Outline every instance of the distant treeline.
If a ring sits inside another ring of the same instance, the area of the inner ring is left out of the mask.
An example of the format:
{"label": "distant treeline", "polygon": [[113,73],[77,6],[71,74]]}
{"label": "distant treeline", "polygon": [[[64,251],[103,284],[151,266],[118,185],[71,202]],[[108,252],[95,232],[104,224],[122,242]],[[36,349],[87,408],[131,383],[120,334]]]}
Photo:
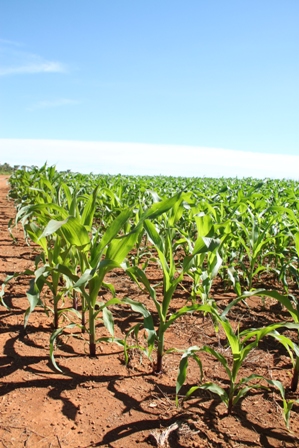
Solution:
{"label": "distant treeline", "polygon": [[17,165],[12,166],[7,163],[0,163],[0,174],[10,174],[15,170],[19,169],[20,167],[21,166]]}

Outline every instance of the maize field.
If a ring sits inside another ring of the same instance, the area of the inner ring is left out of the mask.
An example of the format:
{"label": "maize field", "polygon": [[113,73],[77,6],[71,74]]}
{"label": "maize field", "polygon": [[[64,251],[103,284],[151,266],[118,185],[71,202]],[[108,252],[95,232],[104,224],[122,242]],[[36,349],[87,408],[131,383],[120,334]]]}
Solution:
{"label": "maize field", "polygon": [[0,304],[1,320],[0,447],[165,447],[299,447],[298,387],[299,367],[299,182],[290,180],[221,178],[191,178],[94,175],[57,171],[55,167],[45,165],[41,168],[17,169],[1,185],[1,207]]}

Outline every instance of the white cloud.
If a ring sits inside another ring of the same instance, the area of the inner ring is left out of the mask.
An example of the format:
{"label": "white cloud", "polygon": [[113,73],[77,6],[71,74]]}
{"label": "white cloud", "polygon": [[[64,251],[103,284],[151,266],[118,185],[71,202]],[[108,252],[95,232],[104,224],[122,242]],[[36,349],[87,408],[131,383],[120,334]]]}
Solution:
{"label": "white cloud", "polygon": [[47,100],[38,102],[27,108],[29,109],[26,110],[33,111],[39,109],[55,108],[58,107],[75,105],[79,104],[79,101],[65,98],[59,98],[61,99]]}
{"label": "white cloud", "polygon": [[64,170],[68,169],[84,173],[92,172],[100,174],[160,175],[195,177],[225,177],[284,178],[299,179],[298,169],[299,163],[299,156],[279,154],[268,154],[212,148],[166,145],[157,145],[133,143],[98,142],[51,140],[32,140],[0,139],[0,145],[1,163],[42,166],[47,160],[49,165],[56,165],[58,170]]}
{"label": "white cloud", "polygon": [[27,52],[23,50],[15,49],[21,46],[19,43],[7,40],[0,39],[0,52],[2,55],[2,63],[0,67],[0,76],[4,76],[26,74],[51,73],[61,73],[66,72],[67,68],[63,63],[57,61],[47,60],[39,55]]}
{"label": "white cloud", "polygon": [[14,75],[21,74],[26,74],[49,73],[62,73],[66,71],[66,69],[64,65],[58,62],[39,60],[41,61],[33,63],[29,61],[22,65],[16,66],[12,66],[0,67],[0,76]]}

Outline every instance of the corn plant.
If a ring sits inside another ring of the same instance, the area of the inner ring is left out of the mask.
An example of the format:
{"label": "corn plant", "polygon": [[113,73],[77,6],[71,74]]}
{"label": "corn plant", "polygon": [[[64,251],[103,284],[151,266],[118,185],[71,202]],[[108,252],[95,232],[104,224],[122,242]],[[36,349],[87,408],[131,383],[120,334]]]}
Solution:
{"label": "corn plant", "polygon": [[[132,214],[132,209],[126,209],[121,212],[106,231],[100,240],[95,237],[94,241],[88,239],[89,247],[89,252],[81,252],[81,258],[77,262],[81,264],[82,271],[75,273],[70,270],[68,265],[63,263],[59,263],[54,270],[59,275],[63,275],[67,277],[71,283],[72,287],[81,294],[84,300],[84,304],[81,311],[84,312],[85,303],[88,310],[89,319],[88,323],[89,327],[89,339],[90,355],[95,357],[96,351],[96,344],[95,327],[96,319],[99,313],[98,306],[98,294],[104,283],[104,279],[107,273],[113,269],[121,267],[121,264],[128,253],[134,245],[137,237],[137,231],[119,238],[115,238]],[[65,232],[70,230],[68,223],[64,223],[61,227],[61,231]],[[74,241],[72,239],[72,233],[70,231],[65,237],[71,245]],[[107,316],[106,322],[109,320],[108,311],[104,311]],[[102,312],[103,307],[99,308]]]}
{"label": "corn plant", "polygon": [[257,347],[261,339],[279,328],[298,328],[298,325],[294,324],[282,323],[274,324],[258,329],[249,329],[241,331],[234,331],[230,323],[225,316],[219,314],[212,308],[210,311],[219,325],[221,326],[225,334],[232,357],[232,363],[231,365],[224,355],[210,346],[205,345],[201,348],[196,346],[190,348],[184,353],[180,363],[179,371],[177,379],[176,393],[178,393],[185,381],[187,373],[188,357],[195,357],[196,352],[204,352],[209,354],[221,363],[227,375],[229,382],[229,386],[225,388],[214,382],[206,382],[197,386],[191,387],[187,393],[186,398],[190,397],[197,389],[208,390],[213,393],[218,395],[223,403],[227,406],[227,413],[231,414],[234,406],[252,389],[257,389],[263,387],[260,383],[253,382],[251,381],[264,379],[262,375],[252,374],[245,377],[239,378],[239,371],[250,352]]}
{"label": "corn plant", "polygon": [[169,326],[179,317],[196,309],[196,305],[192,307],[185,306],[176,312],[169,315],[169,307],[174,294],[177,288],[192,265],[193,258],[200,254],[214,251],[218,247],[220,242],[216,239],[199,236],[196,241],[193,251],[190,255],[185,256],[179,269],[177,267],[173,251],[173,247],[170,235],[171,231],[167,231],[164,236],[159,233],[153,222],[145,219],[144,225],[149,238],[157,252],[159,262],[162,269],[163,277],[163,289],[161,302],[157,299],[156,290],[152,287],[143,270],[135,266],[127,270],[130,277],[138,284],[143,285],[153,301],[158,314],[159,320],[157,335],[157,361],[154,369],[156,373],[162,372],[162,362],[164,354],[164,341],[165,333]]}
{"label": "corn plant", "polygon": [[269,229],[277,218],[275,216],[267,217],[267,222],[265,223],[262,218],[265,211],[259,216],[255,216],[250,209],[250,207],[247,207],[248,219],[243,221],[236,220],[237,227],[238,227],[243,231],[236,236],[237,240],[237,244],[242,247],[245,251],[246,256],[245,260],[240,259],[240,263],[247,282],[249,291],[253,285],[253,280],[257,274],[261,273],[267,269],[262,263],[262,258],[266,255],[262,252],[265,247],[269,247],[273,240],[273,235],[268,232]]}
{"label": "corn plant", "polygon": [[[197,302],[199,297],[201,304],[209,304],[213,302],[210,293],[214,279],[216,278],[222,265],[222,259],[220,255],[221,249],[226,239],[225,234],[222,240],[218,238],[218,247],[212,250],[198,253],[192,256],[187,273],[188,276],[192,278],[191,299],[193,303]],[[211,216],[203,213],[200,214],[193,217],[194,221],[196,224],[196,234],[197,238],[212,238],[216,241],[217,238],[216,229]],[[194,253],[196,243],[192,238],[185,236],[187,244],[186,247],[188,253]]]}
{"label": "corn plant", "polygon": [[[231,308],[237,303],[241,300],[243,300],[250,296],[265,297],[270,297],[276,300],[284,306],[289,313],[292,319],[292,321],[296,329],[296,325],[299,325],[299,305],[296,299],[294,303],[294,297],[290,298],[281,294],[276,291],[260,290],[256,290],[254,291],[245,293],[234,300],[228,305],[222,315],[226,315]],[[293,366],[293,373],[290,387],[293,392],[297,391],[299,376],[299,359],[298,352],[292,347],[291,347],[296,354],[295,359],[291,357]]]}
{"label": "corn plant", "polygon": [[[113,323],[113,315],[108,311],[108,306],[118,303],[113,300],[103,304],[98,301],[98,296],[102,287],[107,285],[104,281],[107,274],[112,270],[118,268],[123,268],[122,264],[130,251],[136,243],[140,232],[143,232],[143,223],[148,219],[153,219],[171,208],[181,195],[179,195],[152,205],[149,209],[144,212],[137,225],[131,227],[129,233],[119,234],[124,228],[128,226],[128,221],[133,217],[133,208],[124,209],[114,220],[102,236],[96,235],[90,243],[90,247],[89,252],[84,253],[84,263],[85,269],[81,268],[79,273],[74,274],[69,270],[68,266],[61,264],[57,266],[57,271],[68,277],[72,283],[75,290],[80,292],[87,305],[89,316],[89,338],[90,356],[96,356],[96,319],[101,310],[104,314],[104,321],[111,334]],[[60,229],[67,229],[67,222]],[[126,303],[133,304],[127,301]],[[142,311],[139,306],[139,311]]]}
{"label": "corn plant", "polygon": [[278,380],[267,379],[268,384],[273,385],[280,393],[282,400],[282,412],[285,424],[288,430],[290,429],[290,416],[292,408],[295,403],[299,403],[299,400],[288,400],[286,397],[286,392],[284,387],[282,383]]}
{"label": "corn plant", "polygon": [[[59,286],[65,283],[61,273],[54,268],[59,264],[67,265],[75,270],[78,264],[78,260],[90,247],[90,234],[95,209],[97,192],[98,188],[96,187],[93,193],[84,202],[84,209],[80,212],[78,205],[78,199],[75,193],[72,196],[68,187],[62,184],[67,200],[67,209],[55,203],[48,204],[42,203],[37,205],[27,206],[21,210],[21,213],[24,229],[26,233],[34,243],[39,244],[43,250],[42,256],[43,266],[36,271],[35,280],[31,281],[29,296],[37,295],[36,301],[40,299],[40,294],[44,285],[48,286],[52,293],[53,298],[54,328],[58,329],[58,321],[59,315],[63,310],[59,310],[58,303],[68,288]],[[58,216],[59,219],[52,219],[52,216]],[[39,283],[38,288],[36,283],[37,279]],[[32,305],[29,310],[32,311]]]}

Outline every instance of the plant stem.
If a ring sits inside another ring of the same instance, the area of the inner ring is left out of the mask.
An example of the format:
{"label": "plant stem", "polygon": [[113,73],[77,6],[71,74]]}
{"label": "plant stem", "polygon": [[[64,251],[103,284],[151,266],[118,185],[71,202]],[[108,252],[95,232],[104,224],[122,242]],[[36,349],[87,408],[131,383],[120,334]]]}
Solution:
{"label": "plant stem", "polygon": [[73,307],[76,311],[78,308],[78,300],[77,295],[75,291],[73,291]]}
{"label": "plant stem", "polygon": [[81,330],[84,335],[86,328],[86,320],[85,316],[86,304],[86,300],[84,296],[82,294],[82,311],[81,320],[82,330]]}
{"label": "plant stem", "polygon": [[233,385],[231,383],[228,393],[228,405],[227,414],[230,415],[231,415],[233,406],[234,388]]}
{"label": "plant stem", "polygon": [[156,363],[155,373],[162,373],[163,370],[162,363],[164,351],[164,332],[162,326],[163,325],[160,325],[158,333],[158,340],[157,359],[157,365]]}
{"label": "plant stem", "polygon": [[89,309],[89,337],[90,353],[90,357],[94,357],[96,356],[96,352],[95,333],[95,325],[94,310],[91,306]]}
{"label": "plant stem", "polygon": [[53,325],[54,323],[54,328],[55,330],[59,328],[59,322],[58,305],[59,298],[56,294],[56,296],[54,296],[54,320]]}
{"label": "plant stem", "polygon": [[292,392],[296,392],[298,384],[299,370],[299,357],[296,357],[296,361],[295,363],[293,375],[290,388]]}

